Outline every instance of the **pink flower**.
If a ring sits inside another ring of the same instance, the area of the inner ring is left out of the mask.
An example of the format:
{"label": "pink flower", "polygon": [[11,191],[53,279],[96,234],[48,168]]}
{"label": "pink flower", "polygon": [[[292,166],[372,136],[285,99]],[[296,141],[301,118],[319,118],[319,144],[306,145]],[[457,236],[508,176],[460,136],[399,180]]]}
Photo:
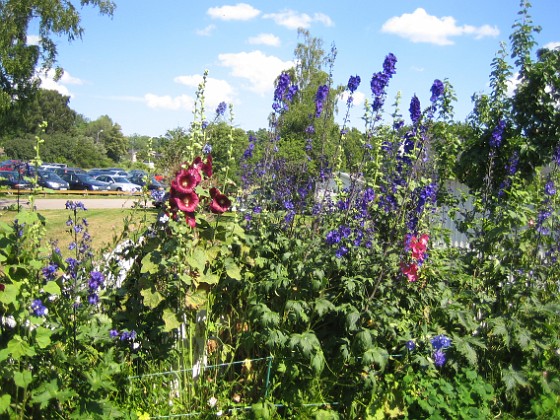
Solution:
{"label": "pink flower", "polygon": [[413,235],[410,239],[410,248],[412,252],[412,257],[420,262],[424,260],[427,248],[428,240],[429,242],[429,237],[426,233],[417,238]]}
{"label": "pink flower", "polygon": [[212,201],[210,204],[210,211],[214,213],[219,214],[223,213],[229,209],[231,205],[231,202],[227,196],[223,194],[216,188],[210,188],[210,194]]}
{"label": "pink flower", "polygon": [[404,274],[407,278],[409,282],[414,282],[418,280],[418,268],[417,264],[413,263],[408,264],[401,262],[401,266],[400,266],[402,274]]}
{"label": "pink flower", "polygon": [[199,203],[199,199],[198,195],[194,192],[183,193],[177,192],[170,196],[170,201],[172,209],[177,209],[184,212],[194,212]]}

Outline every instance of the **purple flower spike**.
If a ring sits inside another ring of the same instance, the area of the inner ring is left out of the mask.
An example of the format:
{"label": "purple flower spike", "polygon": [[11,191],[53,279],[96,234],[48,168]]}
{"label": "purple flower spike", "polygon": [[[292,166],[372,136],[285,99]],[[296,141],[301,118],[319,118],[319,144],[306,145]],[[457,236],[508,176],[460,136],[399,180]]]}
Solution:
{"label": "purple flower spike", "polygon": [[430,100],[433,104],[435,102],[443,95],[444,91],[444,85],[442,81],[438,79],[436,79],[433,84],[431,88],[431,91],[432,95],[430,99]]}
{"label": "purple flower spike", "polygon": [[416,95],[414,95],[411,100],[409,110],[411,119],[413,123],[413,124],[417,124],[421,117],[421,111],[420,102]]}

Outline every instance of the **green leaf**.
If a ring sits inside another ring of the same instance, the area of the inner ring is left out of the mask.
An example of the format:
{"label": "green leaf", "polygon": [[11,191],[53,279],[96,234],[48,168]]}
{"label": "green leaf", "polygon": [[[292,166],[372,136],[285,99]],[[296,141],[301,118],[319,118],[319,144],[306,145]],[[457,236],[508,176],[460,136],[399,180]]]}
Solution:
{"label": "green leaf", "polygon": [[229,258],[228,257],[225,261],[225,268],[228,276],[233,279],[237,280],[241,280],[241,271],[239,266],[235,263],[233,259]]}
{"label": "green leaf", "polygon": [[18,294],[19,294],[20,284],[19,282],[15,282],[13,283],[4,285],[5,287],[4,291],[0,294],[0,302],[5,303],[5,304],[16,303]]}
{"label": "green leaf", "polygon": [[51,330],[41,326],[40,326],[36,328],[35,333],[35,340],[37,344],[40,348],[46,348],[51,342],[50,337],[52,333],[52,331]]}
{"label": "green leaf", "polygon": [[14,372],[14,381],[17,386],[23,388],[27,388],[27,387],[32,381],[32,375],[30,371],[26,371],[22,372]]}
{"label": "green leaf", "polygon": [[181,324],[177,319],[175,313],[171,310],[167,308],[163,310],[163,315],[162,317],[165,324],[164,329],[165,332],[169,332],[181,326]]}
{"label": "green leaf", "polygon": [[192,268],[197,269],[201,273],[205,270],[206,264],[208,260],[207,255],[202,249],[196,248],[193,252],[193,254],[187,257],[187,262]]}
{"label": "green leaf", "polygon": [[161,257],[160,253],[154,251],[147,254],[143,257],[141,264],[141,273],[147,273],[154,274],[158,272],[159,266],[159,262],[161,261]]}
{"label": "green leaf", "polygon": [[9,394],[5,394],[0,397],[0,414],[4,413],[9,408],[11,400],[11,396]]}
{"label": "green leaf", "polygon": [[39,403],[39,407],[43,409],[47,407],[51,399],[56,399],[58,403],[64,403],[72,398],[77,397],[77,393],[73,390],[69,389],[62,391],[58,388],[57,380],[54,379],[48,383],[44,382],[37,388],[32,391],[32,400],[31,400],[34,404]]}
{"label": "green leaf", "polygon": [[205,283],[211,285],[216,284],[218,283],[220,278],[218,275],[211,273],[206,273],[208,274],[204,274],[197,280],[201,283]]}
{"label": "green leaf", "polygon": [[191,294],[187,294],[185,298],[185,302],[187,306],[188,307],[192,309],[198,309],[206,304],[208,298],[207,294],[204,290],[198,289],[200,290],[197,290]]}
{"label": "green leaf", "polygon": [[46,283],[46,284],[43,288],[44,292],[45,292],[51,295],[60,295],[61,291],[59,286],[58,285],[55,281],[50,281]]}
{"label": "green leaf", "polygon": [[19,360],[23,356],[35,356],[36,354],[35,349],[32,347],[18,335],[16,335],[8,342],[7,349],[12,356],[15,360]]}
{"label": "green leaf", "polygon": [[516,370],[510,365],[507,369],[502,370],[502,379],[505,385],[507,390],[510,391],[519,385],[520,386],[524,387],[528,385],[528,383],[525,377],[522,372]]}
{"label": "green leaf", "polygon": [[152,309],[156,308],[164,299],[160,293],[156,291],[154,292],[153,293],[151,289],[144,289],[139,293],[144,297],[143,301],[146,306]]}

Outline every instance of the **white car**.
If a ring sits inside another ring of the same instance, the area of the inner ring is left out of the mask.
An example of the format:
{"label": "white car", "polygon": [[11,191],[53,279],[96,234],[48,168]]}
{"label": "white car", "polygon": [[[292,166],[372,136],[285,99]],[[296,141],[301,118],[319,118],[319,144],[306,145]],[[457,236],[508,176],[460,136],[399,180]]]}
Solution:
{"label": "white car", "polygon": [[109,183],[109,190],[114,191],[135,192],[139,192],[143,189],[140,185],[132,183],[131,181],[124,177],[111,175],[98,175],[94,179],[100,181]]}

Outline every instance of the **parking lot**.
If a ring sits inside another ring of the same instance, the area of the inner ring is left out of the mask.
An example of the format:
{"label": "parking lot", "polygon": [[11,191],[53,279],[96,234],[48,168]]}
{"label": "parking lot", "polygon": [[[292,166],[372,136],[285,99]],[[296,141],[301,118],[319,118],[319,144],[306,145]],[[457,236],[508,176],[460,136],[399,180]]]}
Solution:
{"label": "parking lot", "polygon": [[[107,209],[132,208],[139,197],[117,198],[94,198],[70,197],[67,199],[62,199],[58,198],[54,199],[42,198],[36,198],[34,201],[34,205],[37,210],[56,210],[65,209],[65,205],[68,200],[79,201],[83,202],[87,210],[88,209]],[[6,197],[0,197],[0,209],[1,209],[13,206],[17,206],[18,198]],[[30,208],[30,203],[27,197],[20,197],[19,205],[23,208]]]}

